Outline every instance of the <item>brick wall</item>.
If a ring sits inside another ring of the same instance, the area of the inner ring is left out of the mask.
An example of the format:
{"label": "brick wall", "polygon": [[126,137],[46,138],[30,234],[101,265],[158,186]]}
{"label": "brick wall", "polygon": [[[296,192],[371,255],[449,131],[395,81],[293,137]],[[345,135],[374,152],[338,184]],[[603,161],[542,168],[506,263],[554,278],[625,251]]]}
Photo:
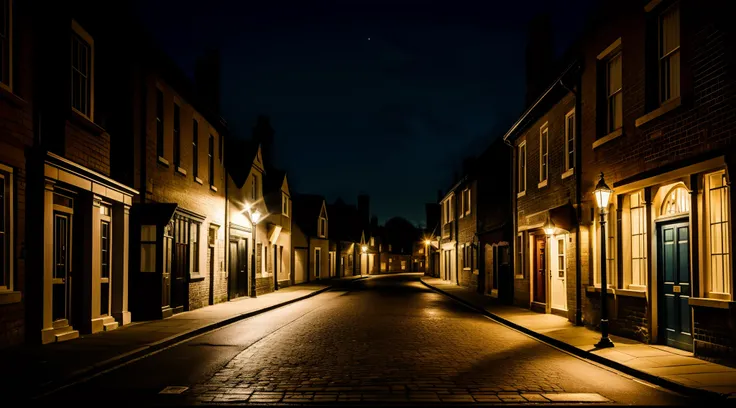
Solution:
{"label": "brick wall", "polygon": [[[64,156],[68,159],[106,176],[110,176],[110,136],[106,131],[99,134],[93,133],[68,120],[66,128],[65,147]],[[86,119],[78,118],[77,121],[82,121]]]}
{"label": "brick wall", "polygon": [[[195,309],[209,304],[210,272],[207,253],[207,236],[210,225],[219,225],[215,258],[215,302],[225,301],[227,297],[227,281],[224,263],[225,250],[224,221],[225,206],[224,189],[224,169],[218,155],[218,132],[205,118],[182,99],[162,79],[149,78],[149,89],[147,102],[146,169],[147,184],[145,190],[147,200],[165,203],[177,203],[179,207],[206,217],[201,225],[199,234],[200,260],[199,270],[204,280],[189,283],[189,310]],[[158,159],[156,129],[156,80],[164,93],[164,158],[168,161],[169,165],[162,164]],[[180,106],[181,134],[180,166],[187,174],[177,171],[173,162],[173,106],[175,99]],[[199,132],[198,177],[202,180],[202,184],[195,180],[193,173],[192,118],[197,118]],[[210,133],[215,137],[215,178],[212,182],[217,191],[211,190],[208,169],[208,141]]]}
{"label": "brick wall", "polygon": [[[477,212],[477,181],[471,181],[468,185],[460,187],[456,192],[457,202],[457,240],[459,249],[457,252],[457,262],[459,274],[459,285],[477,289],[478,279],[474,272],[478,267],[478,260],[476,255],[471,256],[470,259],[465,259],[465,251],[464,247],[460,248],[463,245],[470,245],[474,246],[472,251],[476,251],[478,245],[476,236],[477,228],[476,218]],[[470,191],[470,214],[463,214],[463,192],[467,187]]]}
{"label": "brick wall", "polygon": [[736,365],[736,318],[733,313],[725,309],[718,309],[694,307],[694,346],[696,355],[712,361],[728,364],[732,366]]}

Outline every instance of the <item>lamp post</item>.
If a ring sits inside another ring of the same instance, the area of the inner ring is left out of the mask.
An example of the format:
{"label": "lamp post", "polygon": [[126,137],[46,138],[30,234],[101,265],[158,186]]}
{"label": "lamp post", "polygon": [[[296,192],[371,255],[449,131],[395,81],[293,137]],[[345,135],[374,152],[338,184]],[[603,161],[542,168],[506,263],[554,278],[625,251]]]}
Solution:
{"label": "lamp post", "polygon": [[361,251],[362,255],[361,260],[361,277],[362,275],[362,265],[364,261],[366,265],[365,271],[369,274],[368,267],[368,261],[367,254],[368,246],[364,244],[362,245],[361,246]]}
{"label": "lamp post", "polygon": [[613,347],[614,345],[608,336],[608,322],[607,299],[607,282],[606,259],[606,251],[605,216],[609,201],[613,191],[605,182],[603,172],[601,172],[599,181],[594,191],[596,202],[600,211],[601,239],[601,265],[600,269],[601,273],[601,317],[600,321],[601,335],[601,339],[595,346],[598,348],[604,348]]}
{"label": "lamp post", "polygon": [[431,242],[430,239],[425,239],[424,243],[425,245],[425,272],[424,270],[425,275],[428,275],[429,269],[429,259],[430,261],[429,251]]}
{"label": "lamp post", "polygon": [[250,283],[251,289],[251,297],[256,298],[256,260],[257,238],[257,225],[261,215],[257,209],[252,209],[250,215],[252,225],[253,235],[253,249],[251,275]]}

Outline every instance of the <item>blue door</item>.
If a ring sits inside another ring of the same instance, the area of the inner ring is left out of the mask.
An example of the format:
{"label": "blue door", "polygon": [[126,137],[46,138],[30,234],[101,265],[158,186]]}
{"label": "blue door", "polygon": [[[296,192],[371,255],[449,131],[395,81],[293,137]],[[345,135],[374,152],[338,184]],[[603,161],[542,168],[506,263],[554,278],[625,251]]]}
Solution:
{"label": "blue door", "polygon": [[691,312],[688,300],[691,294],[689,248],[689,224],[680,222],[660,225],[658,237],[659,243],[659,290],[660,296],[659,309],[659,324],[663,342],[667,345],[689,351],[693,351]]}

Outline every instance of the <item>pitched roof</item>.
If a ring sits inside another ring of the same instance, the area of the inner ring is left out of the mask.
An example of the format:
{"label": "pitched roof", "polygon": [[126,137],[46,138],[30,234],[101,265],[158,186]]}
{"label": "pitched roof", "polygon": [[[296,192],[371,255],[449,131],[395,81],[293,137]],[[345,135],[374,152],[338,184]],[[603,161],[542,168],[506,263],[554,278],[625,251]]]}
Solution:
{"label": "pitched roof", "polygon": [[251,170],[254,161],[258,152],[259,145],[250,141],[239,139],[226,139],[226,147],[228,152],[225,156],[225,166],[229,175],[231,176],[237,188],[242,188]]}
{"label": "pitched roof", "polygon": [[307,235],[317,235],[317,220],[320,214],[322,207],[325,202],[324,196],[313,194],[300,194],[293,197],[293,211],[294,217],[293,222],[297,223],[302,230]]}
{"label": "pitched roof", "polygon": [[268,171],[264,176],[263,187],[263,194],[269,213],[280,212],[282,211],[281,204],[281,191],[286,175],[285,171],[270,167]]}

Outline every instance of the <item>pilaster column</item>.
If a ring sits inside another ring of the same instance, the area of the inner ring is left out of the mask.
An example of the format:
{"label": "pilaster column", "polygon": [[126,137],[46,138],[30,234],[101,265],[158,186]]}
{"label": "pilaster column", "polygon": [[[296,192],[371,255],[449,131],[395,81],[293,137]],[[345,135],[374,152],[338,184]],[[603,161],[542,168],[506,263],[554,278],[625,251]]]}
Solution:
{"label": "pilaster column", "polygon": [[123,204],[117,204],[113,206],[113,249],[112,254],[113,258],[112,271],[112,315],[120,326],[131,323],[131,315],[128,308],[128,291],[129,249],[129,224],[130,206]]}
{"label": "pilaster column", "polygon": [[101,288],[101,222],[100,215],[101,197],[93,195],[91,199],[91,214],[82,217],[90,217],[84,222],[85,226],[83,246],[82,252],[85,259],[83,261],[85,265],[83,269],[84,273],[83,277],[85,290],[89,295],[89,302],[83,307],[91,309],[83,312],[90,320],[90,332],[94,333],[104,330],[103,322],[100,316]]}
{"label": "pilaster column", "polygon": [[[55,182],[50,180],[45,180],[44,186],[43,207],[43,271],[42,294],[42,330],[53,330],[53,296],[52,289],[54,254],[53,248],[54,240],[53,233],[54,229],[53,220],[53,210],[54,190]],[[51,342],[44,339],[43,343]]]}

